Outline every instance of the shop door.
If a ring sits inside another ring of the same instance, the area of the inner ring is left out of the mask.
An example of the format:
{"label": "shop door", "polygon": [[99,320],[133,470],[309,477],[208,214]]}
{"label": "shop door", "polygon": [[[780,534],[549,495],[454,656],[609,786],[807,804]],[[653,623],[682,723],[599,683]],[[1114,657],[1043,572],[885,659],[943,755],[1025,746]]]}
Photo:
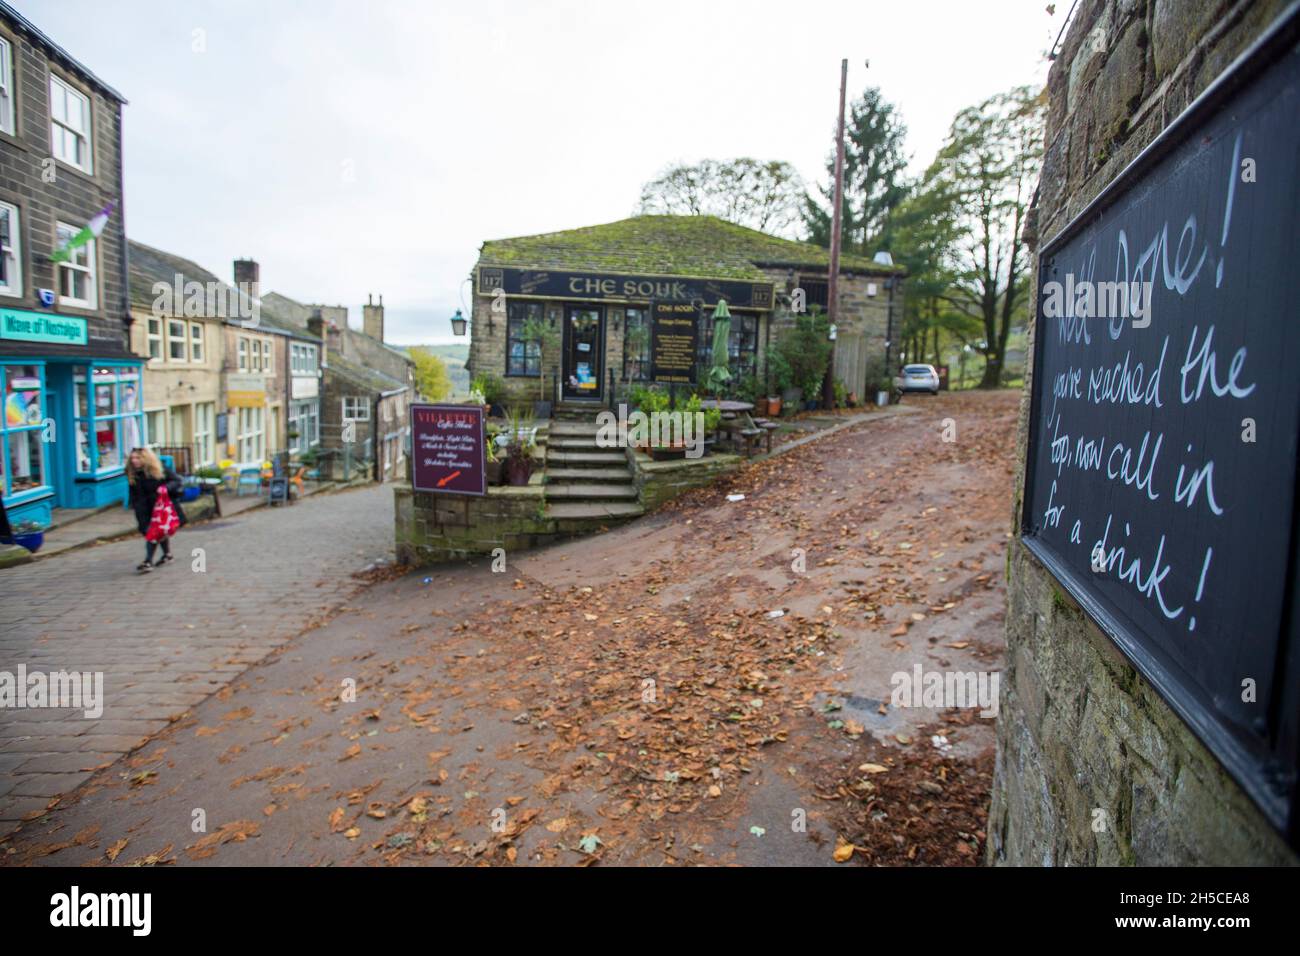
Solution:
{"label": "shop door", "polygon": [[600,307],[568,306],[566,312],[563,333],[563,381],[562,396],[567,399],[599,401],[602,397],[604,337],[604,313]]}

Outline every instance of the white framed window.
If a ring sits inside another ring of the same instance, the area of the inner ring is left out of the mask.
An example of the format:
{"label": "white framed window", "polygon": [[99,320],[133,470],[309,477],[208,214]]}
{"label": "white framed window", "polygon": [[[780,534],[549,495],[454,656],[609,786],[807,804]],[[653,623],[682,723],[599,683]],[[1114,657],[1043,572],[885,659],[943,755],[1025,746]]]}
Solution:
{"label": "white framed window", "polygon": [[236,439],[240,461],[245,462],[261,461],[264,457],[264,409],[260,407],[242,407],[238,409]]}
{"label": "white framed window", "polygon": [[[90,239],[83,245],[71,250],[68,259],[58,263],[58,283],[61,304],[76,306],[89,309],[97,309],[96,256],[96,240]],[[61,248],[82,230],[69,224],[58,222],[56,226],[56,248]]]}
{"label": "white framed window", "polygon": [[263,339],[261,343],[261,347],[262,363],[261,367],[263,372],[268,372],[272,370],[272,341]]}
{"label": "white framed window", "polygon": [[172,361],[183,362],[187,360],[186,323],[180,320],[170,319],[167,324],[168,351],[169,357]]}
{"label": "white framed window", "polygon": [[194,447],[196,459],[195,464],[199,466],[211,464],[215,461],[214,429],[215,419],[215,403],[200,403],[195,406],[194,429]]}
{"label": "white framed window", "polygon": [[354,396],[345,396],[342,400],[342,412],[344,421],[369,421],[369,403],[364,397]]}
{"label": "white framed window", "polygon": [[0,37],[0,130],[11,135],[16,135],[14,95],[14,78],[12,48],[7,38]]}
{"label": "white framed window", "polygon": [[17,207],[7,203],[0,202],[0,295],[18,296],[22,295],[22,260],[19,215]]}
{"label": "white framed window", "polygon": [[165,430],[166,410],[147,410],[145,414],[146,446],[154,450],[161,446],[166,444],[166,435]]}
{"label": "white framed window", "polygon": [[248,352],[249,340],[241,336],[238,340],[238,367],[239,371],[244,372],[248,371]]}
{"label": "white framed window", "polygon": [[147,337],[148,357],[152,360],[161,360],[163,356],[163,335],[161,318],[149,317],[147,321]]}
{"label": "white framed window", "polygon": [[189,326],[190,334],[190,358],[192,362],[201,363],[204,361],[204,350],[203,327],[201,323],[196,323],[192,322]]}
{"label": "white framed window", "polygon": [[92,170],[91,151],[91,106],[89,98],[57,76],[51,74],[50,82],[51,145],[53,154],[56,158],[89,174]]}

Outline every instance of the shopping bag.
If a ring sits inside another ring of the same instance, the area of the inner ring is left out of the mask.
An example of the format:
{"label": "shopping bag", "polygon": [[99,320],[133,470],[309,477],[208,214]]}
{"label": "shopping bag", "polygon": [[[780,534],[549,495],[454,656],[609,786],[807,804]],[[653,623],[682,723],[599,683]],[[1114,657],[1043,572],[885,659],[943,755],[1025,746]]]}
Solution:
{"label": "shopping bag", "polygon": [[146,540],[150,542],[158,542],[176,533],[179,527],[179,519],[175,508],[172,504],[166,487],[160,485],[149,525],[145,535]]}

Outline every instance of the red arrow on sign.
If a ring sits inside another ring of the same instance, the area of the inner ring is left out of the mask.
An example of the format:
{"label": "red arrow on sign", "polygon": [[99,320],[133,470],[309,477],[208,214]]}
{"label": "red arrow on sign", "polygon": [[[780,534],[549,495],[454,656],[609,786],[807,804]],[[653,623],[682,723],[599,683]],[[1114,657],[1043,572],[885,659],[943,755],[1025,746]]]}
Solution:
{"label": "red arrow on sign", "polygon": [[437,487],[444,487],[455,478],[461,475],[461,471],[458,470],[450,474],[437,482]]}

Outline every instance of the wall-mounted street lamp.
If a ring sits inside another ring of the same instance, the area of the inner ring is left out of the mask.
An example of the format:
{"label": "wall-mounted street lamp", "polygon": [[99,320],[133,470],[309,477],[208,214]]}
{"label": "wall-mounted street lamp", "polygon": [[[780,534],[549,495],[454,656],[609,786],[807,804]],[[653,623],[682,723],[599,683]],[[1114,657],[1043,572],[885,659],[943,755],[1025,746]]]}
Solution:
{"label": "wall-mounted street lamp", "polygon": [[462,312],[459,308],[450,320],[452,326],[454,335],[459,336],[464,336],[467,331],[468,320],[463,316]]}
{"label": "wall-mounted street lamp", "polygon": [[837,335],[838,329],[836,324],[832,323],[829,327],[828,332],[828,337],[830,341],[834,341],[837,339]]}

